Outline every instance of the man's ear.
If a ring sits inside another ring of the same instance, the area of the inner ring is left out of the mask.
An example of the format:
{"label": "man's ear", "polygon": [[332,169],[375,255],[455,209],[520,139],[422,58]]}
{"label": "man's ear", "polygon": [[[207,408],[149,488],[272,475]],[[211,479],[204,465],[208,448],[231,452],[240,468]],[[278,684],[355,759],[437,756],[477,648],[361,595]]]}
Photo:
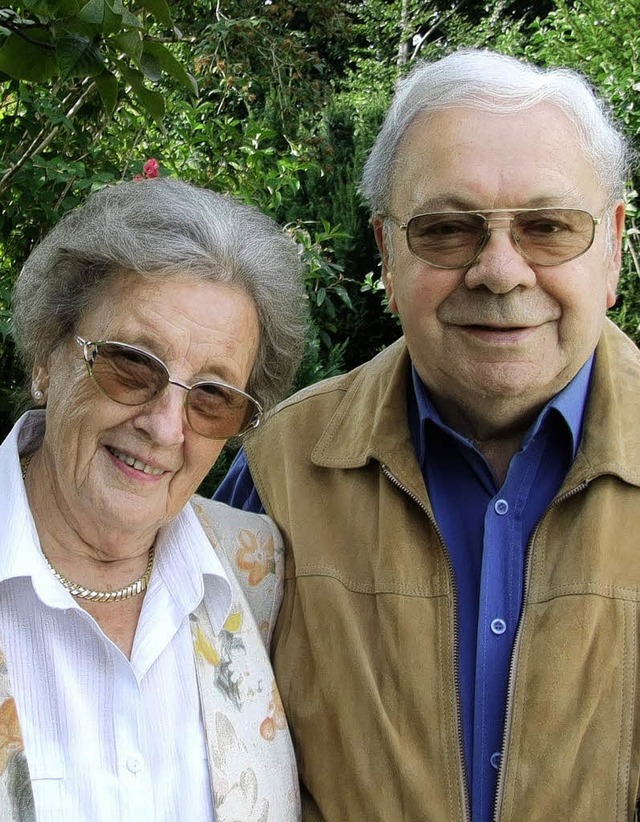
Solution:
{"label": "man's ear", "polygon": [[625,202],[619,201],[615,205],[612,217],[612,222],[608,241],[611,247],[611,256],[609,262],[609,269],[607,273],[607,308],[611,308],[615,304],[617,295],[617,288],[621,264],[622,254],[622,240],[624,235],[625,215]]}
{"label": "man's ear", "polygon": [[384,285],[390,311],[397,314],[397,304],[394,293],[394,278],[393,271],[390,265],[390,260],[392,256],[388,247],[384,225],[384,219],[377,214],[372,221],[376,243],[381,257],[382,265],[382,280]]}

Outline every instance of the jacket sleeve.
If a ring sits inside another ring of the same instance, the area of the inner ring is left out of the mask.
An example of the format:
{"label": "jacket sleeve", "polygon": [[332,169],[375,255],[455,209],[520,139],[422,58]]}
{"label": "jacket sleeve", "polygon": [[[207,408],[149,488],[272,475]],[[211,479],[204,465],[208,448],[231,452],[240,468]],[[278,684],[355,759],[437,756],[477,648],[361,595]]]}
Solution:
{"label": "jacket sleeve", "polygon": [[215,492],[213,499],[227,504],[235,508],[261,514],[266,512],[254,484],[243,448],[238,453],[227,474]]}

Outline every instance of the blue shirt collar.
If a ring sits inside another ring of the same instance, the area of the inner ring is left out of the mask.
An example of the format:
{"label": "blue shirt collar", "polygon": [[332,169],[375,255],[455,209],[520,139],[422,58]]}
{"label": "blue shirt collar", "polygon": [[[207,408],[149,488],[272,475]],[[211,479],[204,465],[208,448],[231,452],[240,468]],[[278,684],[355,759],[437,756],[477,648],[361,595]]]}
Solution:
{"label": "blue shirt collar", "polygon": [[[580,443],[593,363],[595,358],[595,353],[586,362],[570,382],[544,406],[522,441],[524,449],[546,422],[554,409],[565,423],[571,442],[571,455],[574,460]],[[409,391],[409,421],[415,450],[422,462],[425,452],[425,422],[430,421],[456,438],[467,441],[443,422],[414,366],[412,366],[412,383],[413,391]]]}

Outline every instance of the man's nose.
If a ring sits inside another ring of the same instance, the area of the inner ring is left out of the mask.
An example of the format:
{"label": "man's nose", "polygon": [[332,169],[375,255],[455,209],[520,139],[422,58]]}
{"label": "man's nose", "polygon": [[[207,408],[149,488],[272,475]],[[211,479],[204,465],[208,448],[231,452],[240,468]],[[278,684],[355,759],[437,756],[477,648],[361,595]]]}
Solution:
{"label": "man's nose", "polygon": [[494,293],[507,293],[517,287],[532,287],[536,285],[536,274],[529,263],[522,255],[512,234],[510,218],[496,218],[489,221],[488,236],[482,251],[465,272],[465,284],[469,289],[483,287]]}

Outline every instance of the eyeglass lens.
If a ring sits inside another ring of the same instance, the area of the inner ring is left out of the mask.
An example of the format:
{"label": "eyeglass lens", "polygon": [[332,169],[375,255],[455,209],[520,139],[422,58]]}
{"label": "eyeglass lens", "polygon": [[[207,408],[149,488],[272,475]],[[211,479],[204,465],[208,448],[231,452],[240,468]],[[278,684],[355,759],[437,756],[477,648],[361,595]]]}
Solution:
{"label": "eyeglass lens", "polygon": [[[142,405],[160,394],[169,385],[170,377],[163,364],[143,351],[113,342],[105,342],[97,345],[94,359],[89,365],[92,377],[103,393],[116,402],[130,406]],[[189,389],[187,395],[187,417],[191,426],[198,433],[211,439],[224,439],[238,435],[250,426],[259,409],[255,401],[240,391],[228,386],[213,382],[202,382]]]}
{"label": "eyeglass lens", "polygon": [[[529,211],[515,212],[512,218],[508,217],[512,238],[522,255],[535,264],[544,265],[554,265],[571,260],[585,252],[592,245],[594,234],[594,219],[588,212],[575,209],[542,209]],[[409,219],[406,230],[408,246],[415,256],[424,261],[443,268],[458,268],[470,264],[485,245],[490,234],[490,222],[494,219],[501,221],[501,217],[485,219],[480,213],[450,212],[419,215]]]}

